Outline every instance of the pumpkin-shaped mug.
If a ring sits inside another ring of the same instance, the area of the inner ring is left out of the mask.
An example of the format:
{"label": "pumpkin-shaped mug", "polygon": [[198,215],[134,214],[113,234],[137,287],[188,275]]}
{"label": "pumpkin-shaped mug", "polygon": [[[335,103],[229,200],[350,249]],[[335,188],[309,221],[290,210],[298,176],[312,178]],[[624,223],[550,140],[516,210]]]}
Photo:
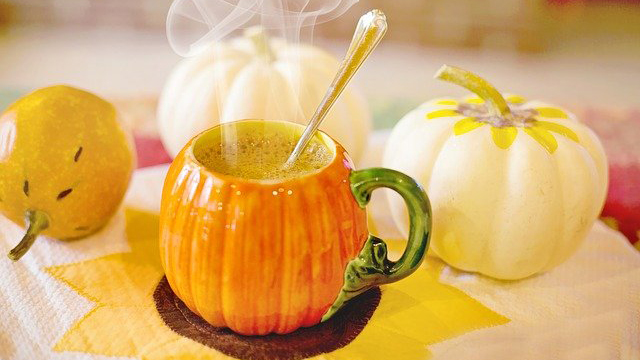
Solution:
{"label": "pumpkin-shaped mug", "polygon": [[[325,166],[296,177],[279,180],[256,180],[227,175],[203,164],[202,158],[231,135],[239,137],[253,134],[287,136],[295,142],[304,129],[301,125],[282,121],[244,120],[219,125],[199,134],[186,145],[171,164],[163,187],[160,220],[160,250],[161,262],[171,288],[189,309],[214,326],[225,327],[243,335],[285,334],[302,327],[312,326],[331,317],[350,299],[375,286],[400,280],[414,272],[424,259],[431,231],[431,211],[427,195],[413,179],[397,171],[381,168],[355,170],[346,150],[326,134],[319,131],[315,138],[330,150],[332,158]],[[406,250],[397,261],[388,260],[385,242],[368,233],[365,208],[373,190],[382,187],[390,188],[404,197],[410,216],[410,228]]]}

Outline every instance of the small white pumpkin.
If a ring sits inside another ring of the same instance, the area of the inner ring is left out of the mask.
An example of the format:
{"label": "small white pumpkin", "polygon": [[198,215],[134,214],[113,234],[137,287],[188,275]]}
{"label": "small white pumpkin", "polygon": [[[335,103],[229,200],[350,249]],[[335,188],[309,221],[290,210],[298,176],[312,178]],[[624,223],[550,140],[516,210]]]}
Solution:
{"label": "small white pumpkin", "polygon": [[[250,29],[244,36],[225,43],[218,43],[200,55],[182,60],[171,74],[160,97],[157,113],[161,138],[170,155],[174,157],[191,138],[200,132],[217,124],[242,119],[288,120],[306,125],[327,90],[339,66],[339,61],[319,48],[308,45],[290,45],[279,39],[267,39],[262,29]],[[331,109],[320,128],[344,146],[356,161],[364,151],[371,128],[371,116],[364,98],[351,88],[347,88]]]}
{"label": "small white pumpkin", "polygon": [[[415,178],[428,191],[433,211],[432,252],[454,267],[464,270],[477,272],[500,279],[520,279],[551,268],[568,258],[578,247],[599,214],[605,199],[608,182],[607,162],[601,143],[593,132],[566,111],[535,101],[526,101],[520,96],[503,96],[488,83],[476,75],[461,69],[444,66],[435,77],[466,87],[478,95],[465,100],[437,99],[425,103],[402,118],[393,130],[385,149],[383,165],[403,172]],[[395,222],[406,234],[407,223],[402,204],[394,198],[389,197]]]}

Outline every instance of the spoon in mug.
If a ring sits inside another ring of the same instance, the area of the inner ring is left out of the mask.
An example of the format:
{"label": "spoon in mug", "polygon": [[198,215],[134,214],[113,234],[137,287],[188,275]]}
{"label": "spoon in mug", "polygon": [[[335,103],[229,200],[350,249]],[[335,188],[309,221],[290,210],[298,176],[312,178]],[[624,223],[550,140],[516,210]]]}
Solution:
{"label": "spoon in mug", "polygon": [[286,168],[292,165],[305,148],[311,139],[331,108],[346,86],[370,54],[379,43],[386,32],[387,28],[386,18],[383,12],[377,9],[374,9],[363,15],[359,21],[348,50],[336,75],[327,92],[310,120],[303,133],[289,157],[284,166]]}

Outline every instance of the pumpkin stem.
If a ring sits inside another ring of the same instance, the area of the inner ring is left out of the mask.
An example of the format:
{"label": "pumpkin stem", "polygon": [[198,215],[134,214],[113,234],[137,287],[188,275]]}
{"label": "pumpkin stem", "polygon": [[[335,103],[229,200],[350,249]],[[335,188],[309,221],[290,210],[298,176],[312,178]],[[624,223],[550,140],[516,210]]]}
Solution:
{"label": "pumpkin stem", "polygon": [[436,79],[447,81],[464,87],[476,94],[486,102],[488,110],[492,115],[503,117],[510,114],[510,110],[505,100],[499,92],[488,82],[479,76],[469,71],[454,66],[443,65],[435,75]]}
{"label": "pumpkin stem", "polygon": [[263,28],[259,26],[255,26],[245,30],[244,36],[251,40],[255,49],[257,54],[262,57],[268,62],[274,61],[276,57],[274,52],[270,45],[270,40],[268,36]]}
{"label": "pumpkin stem", "polygon": [[26,213],[26,218],[25,220],[29,225],[26,233],[18,245],[9,252],[8,256],[11,260],[16,261],[20,259],[30,248],[33,244],[39,233],[48,228],[49,226],[49,218],[47,214],[38,210],[28,210]]}

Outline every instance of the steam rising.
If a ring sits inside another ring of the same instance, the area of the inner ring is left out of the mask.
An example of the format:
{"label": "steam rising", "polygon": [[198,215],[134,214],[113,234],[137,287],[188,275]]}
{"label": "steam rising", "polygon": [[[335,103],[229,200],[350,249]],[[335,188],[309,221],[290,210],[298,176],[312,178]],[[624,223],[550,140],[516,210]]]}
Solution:
{"label": "steam rising", "polygon": [[259,25],[274,35],[284,38],[289,42],[294,43],[299,42],[301,29],[331,20],[341,15],[359,0],[175,0],[171,6],[167,19],[167,34],[169,42],[175,52],[182,56],[192,56],[201,52],[211,44],[225,38],[235,31]]}
{"label": "steam rising", "polygon": [[[322,50],[303,44],[310,42],[314,25],[331,20],[341,15],[359,0],[174,0],[167,17],[167,34],[170,44],[177,54],[190,58],[182,61],[169,79],[159,105],[162,124],[169,124],[161,130],[164,135],[184,144],[197,133],[218,124],[244,119],[283,120],[306,125],[320,102],[339,66],[339,62]],[[361,124],[357,131],[368,132],[368,113],[364,111],[350,113],[351,109],[362,109],[364,101],[355,94],[342,95],[342,106],[334,106],[321,128],[337,138],[349,149],[353,139],[360,139],[351,130],[351,120]],[[240,138],[233,127],[224,127],[222,131],[222,151],[226,161],[234,162],[233,148]]]}

